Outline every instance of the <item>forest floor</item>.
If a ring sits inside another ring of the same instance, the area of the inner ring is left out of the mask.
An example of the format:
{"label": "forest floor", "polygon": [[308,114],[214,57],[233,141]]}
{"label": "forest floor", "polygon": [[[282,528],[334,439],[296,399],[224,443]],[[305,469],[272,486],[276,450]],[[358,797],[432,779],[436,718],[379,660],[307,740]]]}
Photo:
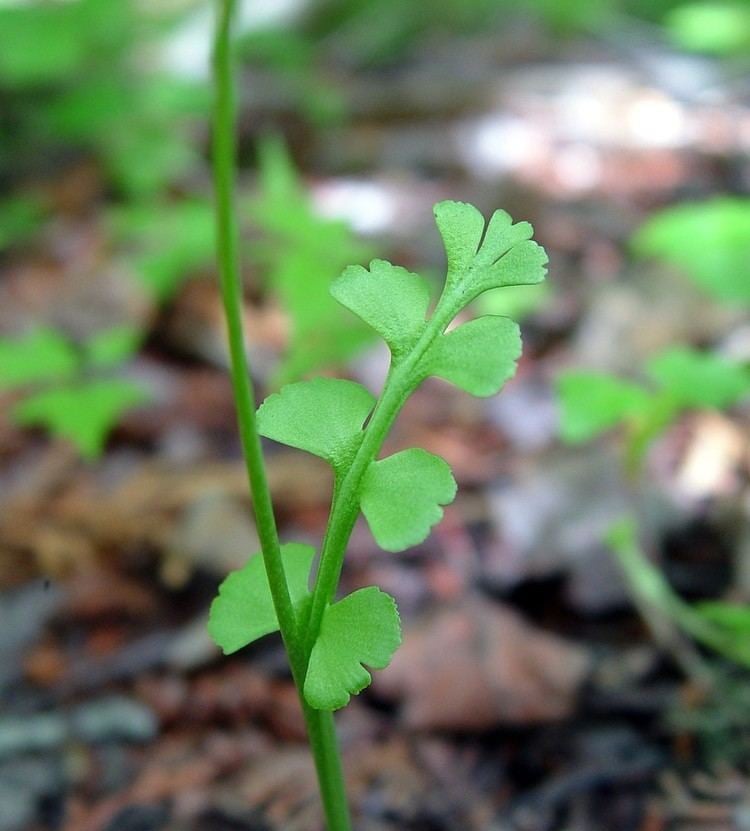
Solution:
{"label": "forest floor", "polygon": [[[455,471],[460,493],[426,543],[399,556],[381,553],[363,525],[353,535],[342,588],[377,584],[398,599],[406,641],[392,664],[338,719],[357,831],[652,831],[750,828],[750,700],[730,666],[718,697],[685,678],[649,638],[601,536],[630,503],[617,469],[614,441],[567,449],[560,444],[552,380],[561,367],[582,365],[627,373],[660,346],[747,334],[748,321],[707,303],[682,277],[631,259],[627,241],[649,211],[682,196],[737,189],[741,150],[732,124],[750,122],[748,93],[725,86],[720,106],[678,89],[669,55],[589,43],[585,62],[562,54],[554,61],[500,65],[490,45],[479,41],[471,73],[454,54],[419,56],[402,72],[352,81],[353,118],[333,136],[291,130],[293,149],[310,176],[311,195],[322,210],[335,214],[353,193],[359,200],[358,221],[387,257],[410,267],[439,262],[438,237],[429,226],[432,202],[449,196],[530,219],[551,257],[550,295],[524,319],[525,350],[517,376],[497,398],[479,402],[434,380],[418,391],[398,421],[392,447],[420,446],[443,456]],[[301,715],[278,642],[272,638],[223,660],[204,631],[208,606],[221,578],[257,548],[236,434],[231,391],[217,346],[224,335],[213,274],[197,273],[156,317],[132,372],[160,390],[155,403],[124,418],[99,462],[84,464],[72,449],[0,418],[0,831],[316,831],[321,822]],[[657,443],[649,463],[650,551],[685,597],[742,595],[740,551],[747,548],[749,411],[691,415]],[[96,170],[82,161],[49,182],[61,213],[40,244],[5,258],[0,289],[0,324],[75,322],[79,316],[140,315],[139,298],[108,277],[96,208],[102,193]],[[284,538],[317,540],[325,524],[330,483],[327,471],[305,454],[269,446],[269,474]],[[253,349],[267,363],[284,339],[283,317],[273,302],[252,291],[247,313]],[[340,370],[368,384],[383,377],[386,359],[377,349]],[[693,475],[702,453],[717,464],[708,482]],[[259,123],[281,119],[269,93]],[[351,169],[378,171],[368,177],[344,175]]]}

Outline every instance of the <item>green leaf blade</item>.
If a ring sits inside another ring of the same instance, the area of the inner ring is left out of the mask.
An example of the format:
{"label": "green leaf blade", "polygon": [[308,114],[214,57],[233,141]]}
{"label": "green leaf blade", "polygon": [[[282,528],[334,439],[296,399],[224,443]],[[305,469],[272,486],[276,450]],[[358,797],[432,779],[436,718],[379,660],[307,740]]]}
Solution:
{"label": "green leaf blade", "polygon": [[718,0],[698,0],[698,2],[686,2],[669,11],[665,18],[666,28],[669,38],[681,49],[717,56],[727,56],[745,54],[750,48],[750,11],[744,3]]}
{"label": "green leaf blade", "polygon": [[466,271],[471,265],[479,249],[484,229],[484,217],[474,206],[466,203],[447,200],[436,204],[433,210],[436,223],[444,244],[448,265],[448,282]]}
{"label": "green leaf blade", "polygon": [[101,368],[111,368],[126,361],[136,353],[143,338],[143,332],[136,327],[124,325],[98,332],[86,342],[85,346],[87,363],[92,367]]}
{"label": "green leaf blade", "polygon": [[723,408],[731,405],[750,393],[750,371],[743,366],[725,359],[719,355],[684,347],[675,347],[666,350],[650,360],[647,366],[647,373],[652,378],[682,406],[689,407]]}
{"label": "green leaf blade", "polygon": [[264,401],[258,411],[258,428],[261,435],[287,445],[306,451],[323,458],[337,468],[347,462],[361,434],[364,422],[374,407],[375,400],[371,393],[359,384],[348,380],[328,378],[318,378],[287,385]]}
{"label": "green leaf blade", "polygon": [[491,289],[512,286],[535,285],[543,281],[546,275],[548,260],[546,252],[539,244],[532,240],[525,240],[514,245],[489,268],[484,276],[477,281],[474,291],[474,296]]}
{"label": "green leaf blade", "polygon": [[124,412],[143,403],[148,399],[148,393],[140,385],[120,379],[87,381],[73,386],[46,390],[29,397],[15,407],[12,414],[15,421],[24,426],[43,426],[52,434],[71,441],[86,460],[91,461],[101,456],[107,437]]}
{"label": "green leaf blade", "polygon": [[533,285],[542,281],[546,275],[547,255],[543,248],[531,239],[533,228],[527,221],[515,224],[505,211],[496,211],[491,218],[483,239],[484,219],[481,213],[471,205],[455,202],[441,202],[435,208],[435,217],[445,248],[448,264],[446,293],[455,294],[459,303],[458,311],[485,291],[508,286]]}
{"label": "green leaf blade", "polygon": [[533,229],[530,223],[524,221],[514,224],[510,215],[505,210],[496,210],[492,215],[488,224],[486,232],[476,259],[476,266],[487,267],[498,261],[506,253],[517,244],[530,240],[533,234]]}
{"label": "green leaf blade", "polygon": [[693,605],[695,612],[712,624],[716,625],[738,637],[747,637],[750,633],[750,605],[723,601],[701,601]]}
{"label": "green leaf blade", "polygon": [[432,526],[443,518],[442,506],[450,503],[456,495],[456,484],[449,466],[442,458],[418,448],[413,448],[395,454],[382,460],[371,463],[363,478],[360,499],[361,509],[379,546],[388,551],[399,551],[421,542],[427,537]]}
{"label": "green leaf blade", "polygon": [[370,263],[369,270],[359,266],[349,266],[332,285],[330,290],[333,297],[364,321],[381,335],[394,353],[404,350],[414,343],[426,325],[425,318],[430,300],[429,286],[422,277],[383,260],[374,259]]}
{"label": "green leaf blade", "polygon": [[[227,656],[279,628],[262,554],[258,553],[251,557],[243,568],[230,573],[221,584],[209,612],[208,630],[211,637]],[[288,543],[281,546],[281,557],[293,605],[297,606],[309,596],[308,580],[316,550],[312,546],[296,543]]]}
{"label": "green leaf blade", "polygon": [[11,339],[0,339],[0,389],[4,389],[47,381],[59,381],[66,380],[74,376],[79,368],[80,361],[73,346],[59,333],[51,329],[39,328],[19,338]]}
{"label": "green leaf blade", "polygon": [[425,376],[434,375],[444,379],[475,396],[484,397],[496,394],[515,373],[522,348],[520,330],[517,324],[509,318],[489,315],[475,319],[437,338],[422,360],[421,369]]}
{"label": "green leaf blade", "polygon": [[561,436],[566,443],[575,444],[587,441],[615,426],[624,419],[642,414],[648,409],[651,398],[647,392],[639,386],[602,373],[583,371],[571,371],[559,376],[557,386],[561,409]]}
{"label": "green leaf blade", "polygon": [[111,211],[108,217],[113,234],[125,250],[124,255],[136,277],[158,302],[167,302],[196,270],[211,262],[215,248],[215,229],[211,203],[207,200],[193,198],[175,202],[138,203]]}
{"label": "green leaf blade", "polygon": [[747,305],[750,301],[750,282],[747,271],[750,260],[750,199],[721,197],[702,202],[686,203],[666,209],[652,216],[637,232],[633,240],[634,251],[641,256],[658,258],[678,268],[689,278],[715,298],[732,304]]}
{"label": "green leaf blade", "polygon": [[278,298],[289,322],[289,338],[286,351],[275,377],[277,384],[298,380],[310,372],[341,363],[358,353],[374,339],[374,334],[359,318],[354,317],[331,296],[330,290],[333,280],[351,263],[367,262],[375,254],[370,245],[359,239],[346,223],[321,216],[316,211],[303,182],[283,141],[279,137],[262,140],[259,145],[260,194],[247,205],[254,223],[265,236],[252,247],[251,256],[262,265],[268,287]]}
{"label": "green leaf blade", "polygon": [[327,608],[323,618],[319,635],[312,651],[304,686],[305,699],[314,709],[335,710],[345,706],[352,695],[356,695],[371,683],[371,675],[363,665],[376,669],[386,668],[401,641],[401,628],[397,607],[392,597],[375,587],[368,587],[357,591]]}

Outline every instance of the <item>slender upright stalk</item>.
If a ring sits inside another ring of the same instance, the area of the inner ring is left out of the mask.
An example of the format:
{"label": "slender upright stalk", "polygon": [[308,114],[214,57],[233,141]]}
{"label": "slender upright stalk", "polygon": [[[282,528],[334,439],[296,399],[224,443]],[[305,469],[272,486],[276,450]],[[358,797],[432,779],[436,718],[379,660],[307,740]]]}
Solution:
{"label": "slender upright stalk", "polygon": [[424,332],[409,354],[398,364],[392,365],[380,396],[364,432],[363,439],[348,470],[336,487],[332,503],[310,610],[306,620],[304,649],[306,661],[309,661],[310,653],[317,638],[326,606],[334,600],[348,543],[360,509],[357,495],[365,472],[378,453],[395,419],[404,403],[413,390],[413,372],[423,355],[455,315],[457,303],[453,297],[443,296]]}
{"label": "slender upright stalk", "polygon": [[304,699],[303,690],[307,659],[304,633],[299,625],[290,596],[281,556],[279,539],[255,415],[256,407],[245,343],[242,310],[242,297],[235,204],[236,154],[236,112],[231,44],[231,24],[237,0],[218,0],[216,32],[213,55],[215,96],[213,126],[213,161],[218,267],[221,290],[227,325],[231,364],[231,375],[240,434],[262,554],[279,626],[302,707],[315,762],[328,831],[350,831],[351,827],[340,759],[332,713],[309,708]]}
{"label": "slender upright stalk", "polygon": [[213,142],[213,165],[215,197],[216,232],[219,278],[226,319],[231,362],[231,375],[240,434],[264,562],[283,639],[291,656],[296,650],[296,621],[281,558],[280,545],[255,417],[256,405],[246,353],[242,311],[242,294],[238,247],[238,233],[235,212],[235,173],[236,165],[234,88],[233,84],[230,37],[231,21],[235,0],[221,0],[214,54],[215,96]]}
{"label": "slender upright stalk", "polygon": [[322,802],[328,831],[351,831],[352,827],[343,775],[342,763],[335,728],[333,713],[314,709],[307,705],[300,688],[300,699],[302,703],[308,735],[314,758]]}

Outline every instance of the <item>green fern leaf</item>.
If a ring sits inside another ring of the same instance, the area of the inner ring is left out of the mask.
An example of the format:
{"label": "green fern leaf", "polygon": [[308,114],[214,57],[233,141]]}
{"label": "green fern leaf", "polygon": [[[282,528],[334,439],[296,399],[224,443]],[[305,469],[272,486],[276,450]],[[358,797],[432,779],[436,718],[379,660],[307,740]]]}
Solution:
{"label": "green fern leaf", "polygon": [[371,463],[363,479],[361,494],[361,507],[375,539],[382,548],[388,551],[399,551],[422,542],[427,536],[431,527],[442,519],[443,513],[442,506],[451,502],[455,496],[456,484],[448,464],[441,458],[421,449],[413,448],[395,454],[382,460]]}
{"label": "green fern leaf", "polygon": [[[220,585],[218,594],[212,603],[209,615],[208,630],[212,638],[225,654],[233,653],[261,637],[276,631],[279,627],[262,555],[258,552],[250,558],[244,567],[228,575]],[[292,602],[297,608],[309,595],[309,576],[316,550],[307,544],[288,543],[281,546],[281,556]]]}
{"label": "green fern leaf", "polygon": [[326,608],[318,638],[313,648],[304,686],[305,699],[314,709],[335,710],[347,705],[351,695],[358,694],[371,683],[371,676],[363,664],[378,670],[386,667],[401,642],[400,622],[397,607],[392,597],[375,587],[369,587],[357,591]]}
{"label": "green fern leaf", "polygon": [[324,458],[336,468],[341,466],[349,460],[360,438],[363,425],[375,403],[374,397],[362,386],[352,381],[328,378],[318,378],[287,385],[279,392],[268,397],[258,410],[258,426],[260,433],[266,437]]}

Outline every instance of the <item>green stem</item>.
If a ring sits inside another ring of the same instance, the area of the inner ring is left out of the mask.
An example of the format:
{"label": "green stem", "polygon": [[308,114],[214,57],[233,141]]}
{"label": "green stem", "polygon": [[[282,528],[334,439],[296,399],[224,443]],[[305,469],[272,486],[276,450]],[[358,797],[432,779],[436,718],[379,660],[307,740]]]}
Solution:
{"label": "green stem", "polygon": [[345,787],[341,760],[335,728],[333,713],[314,709],[307,705],[300,693],[309,739],[312,748],[328,831],[351,831],[351,824]]}
{"label": "green stem", "polygon": [[307,662],[318,635],[326,607],[333,601],[339,581],[347,546],[359,512],[359,494],[362,478],[370,464],[376,457],[399,411],[414,388],[417,365],[434,340],[454,317],[458,300],[444,294],[425,330],[410,352],[392,365],[380,397],[364,432],[363,438],[350,466],[337,485],[331,508],[311,605],[305,628],[305,653]]}
{"label": "green stem", "polygon": [[672,655],[688,677],[709,685],[715,682],[715,673],[690,644],[681,640],[681,631],[731,661],[746,667],[750,664],[750,652],[746,649],[744,641],[705,618],[675,592],[660,570],[653,565],[642,550],[637,538],[638,528],[636,520],[632,517],[622,521],[610,530],[607,541],[614,551],[635,599],[636,605],[653,634],[656,642]]}
{"label": "green stem", "polygon": [[244,337],[242,293],[235,202],[236,146],[235,130],[236,114],[231,43],[231,24],[237,0],[218,0],[217,23],[213,54],[215,97],[213,125],[213,166],[219,279],[227,324],[231,363],[231,372],[239,429],[263,559],[282,638],[287,652],[294,681],[299,694],[315,762],[328,831],[351,831],[343,774],[332,714],[311,709],[304,700],[303,690],[307,660],[304,648],[304,638],[293,607],[282,562],[279,539],[256,420],[256,407]]}
{"label": "green stem", "polygon": [[234,91],[230,40],[231,20],[236,0],[221,0],[213,58],[216,95],[214,112],[213,158],[218,266],[221,291],[227,324],[231,363],[231,375],[240,434],[262,552],[282,636],[290,654],[296,650],[296,621],[282,562],[278,535],[255,416],[256,407],[244,338],[242,293],[238,247],[238,232],[234,206],[236,157]]}

